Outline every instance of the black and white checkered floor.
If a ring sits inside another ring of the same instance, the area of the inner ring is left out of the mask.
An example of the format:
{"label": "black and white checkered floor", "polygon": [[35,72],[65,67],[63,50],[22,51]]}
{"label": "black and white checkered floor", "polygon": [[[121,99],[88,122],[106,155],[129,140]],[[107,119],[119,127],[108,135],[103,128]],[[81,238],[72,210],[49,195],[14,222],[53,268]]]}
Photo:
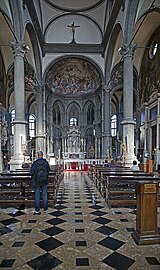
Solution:
{"label": "black and white checkered floor", "polygon": [[83,269],[98,270],[108,269],[127,270],[127,269],[134,270],[160,269],[160,245],[138,246],[134,241],[131,235],[135,224],[136,215],[134,209],[128,208],[116,208],[108,209],[104,201],[88,177],[86,173],[65,173],[64,181],[61,184],[58,195],[56,205],[49,208],[48,213],[41,211],[41,215],[33,215],[33,208],[27,208],[23,210],[19,210],[15,208],[6,208],[0,209],[0,269],[12,269],[21,270],[25,269],[46,270],[54,269],[69,270]]}

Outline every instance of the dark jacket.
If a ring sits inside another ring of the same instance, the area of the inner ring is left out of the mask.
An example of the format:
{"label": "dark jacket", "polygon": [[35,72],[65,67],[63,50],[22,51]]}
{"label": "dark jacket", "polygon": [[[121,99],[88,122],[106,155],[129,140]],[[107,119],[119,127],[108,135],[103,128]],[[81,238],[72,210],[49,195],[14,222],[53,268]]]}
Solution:
{"label": "dark jacket", "polygon": [[46,168],[47,174],[47,180],[46,184],[48,184],[48,176],[50,169],[48,161],[45,160],[47,159],[39,158],[38,159],[34,161],[32,165],[31,164],[30,172],[32,183],[32,187],[34,188],[38,186],[39,186],[36,181],[36,177],[39,165],[42,164],[44,164],[42,165]]}

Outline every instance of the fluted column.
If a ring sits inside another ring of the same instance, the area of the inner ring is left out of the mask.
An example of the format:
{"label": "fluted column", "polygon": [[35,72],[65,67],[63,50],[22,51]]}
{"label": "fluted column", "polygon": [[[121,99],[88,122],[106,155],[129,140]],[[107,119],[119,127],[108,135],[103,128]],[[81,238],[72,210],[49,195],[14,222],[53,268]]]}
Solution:
{"label": "fluted column", "polygon": [[24,74],[24,56],[26,52],[26,46],[22,43],[18,42],[20,43],[12,43],[11,46],[13,51],[14,59],[14,92],[15,114],[15,118],[13,123],[14,127],[14,154],[11,159],[10,164],[10,169],[12,169],[21,168],[23,160],[24,160],[24,156],[26,145],[26,127],[27,121],[25,121],[25,95]]}
{"label": "fluted column", "polygon": [[121,53],[123,57],[123,117],[124,117],[122,122],[123,128],[123,143],[125,151],[125,164],[130,166],[132,164],[134,157],[134,128],[135,122],[133,119],[133,55],[135,47],[136,46],[130,45],[125,45],[122,49]]}
{"label": "fluted column", "polygon": [[105,158],[110,159],[111,157],[111,127],[110,123],[111,121],[110,116],[110,101],[111,103],[110,96],[110,87],[106,85],[103,86],[104,104],[103,112],[104,114],[103,118],[104,120],[104,124],[103,141],[102,154],[102,158]]}

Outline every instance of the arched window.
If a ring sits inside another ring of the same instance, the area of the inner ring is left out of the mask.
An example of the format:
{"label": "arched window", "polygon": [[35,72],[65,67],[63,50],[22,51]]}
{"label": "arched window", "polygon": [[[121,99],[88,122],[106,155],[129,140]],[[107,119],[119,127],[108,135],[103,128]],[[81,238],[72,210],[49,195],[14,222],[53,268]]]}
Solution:
{"label": "arched window", "polygon": [[111,118],[111,135],[112,137],[116,136],[117,132],[117,116],[115,115],[114,114]]}
{"label": "arched window", "polygon": [[73,125],[77,126],[77,119],[73,117],[71,119],[70,117],[69,124],[70,126],[74,126]]}
{"label": "arched window", "polygon": [[31,138],[35,137],[35,116],[33,115],[29,115],[29,135]]}
{"label": "arched window", "polygon": [[53,123],[56,125],[60,125],[61,123],[61,114],[60,109],[58,105],[56,105],[53,109]]}
{"label": "arched window", "polygon": [[72,104],[72,105],[69,110],[68,117],[69,122],[69,126],[75,126],[73,125],[78,126],[79,124],[79,109],[77,105],[76,104]]}
{"label": "arched window", "polygon": [[94,122],[94,110],[91,104],[88,108],[87,115],[87,125],[92,125]]}

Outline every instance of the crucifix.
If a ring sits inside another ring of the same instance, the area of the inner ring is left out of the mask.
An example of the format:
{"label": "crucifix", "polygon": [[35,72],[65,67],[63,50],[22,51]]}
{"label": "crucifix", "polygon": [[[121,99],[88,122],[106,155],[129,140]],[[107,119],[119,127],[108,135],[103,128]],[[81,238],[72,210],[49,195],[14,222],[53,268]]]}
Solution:
{"label": "crucifix", "polygon": [[81,26],[79,26],[74,24],[74,21],[71,25],[67,25],[68,28],[69,26],[72,30],[72,33],[73,35],[71,43],[76,43],[75,40],[75,29],[79,27]]}

